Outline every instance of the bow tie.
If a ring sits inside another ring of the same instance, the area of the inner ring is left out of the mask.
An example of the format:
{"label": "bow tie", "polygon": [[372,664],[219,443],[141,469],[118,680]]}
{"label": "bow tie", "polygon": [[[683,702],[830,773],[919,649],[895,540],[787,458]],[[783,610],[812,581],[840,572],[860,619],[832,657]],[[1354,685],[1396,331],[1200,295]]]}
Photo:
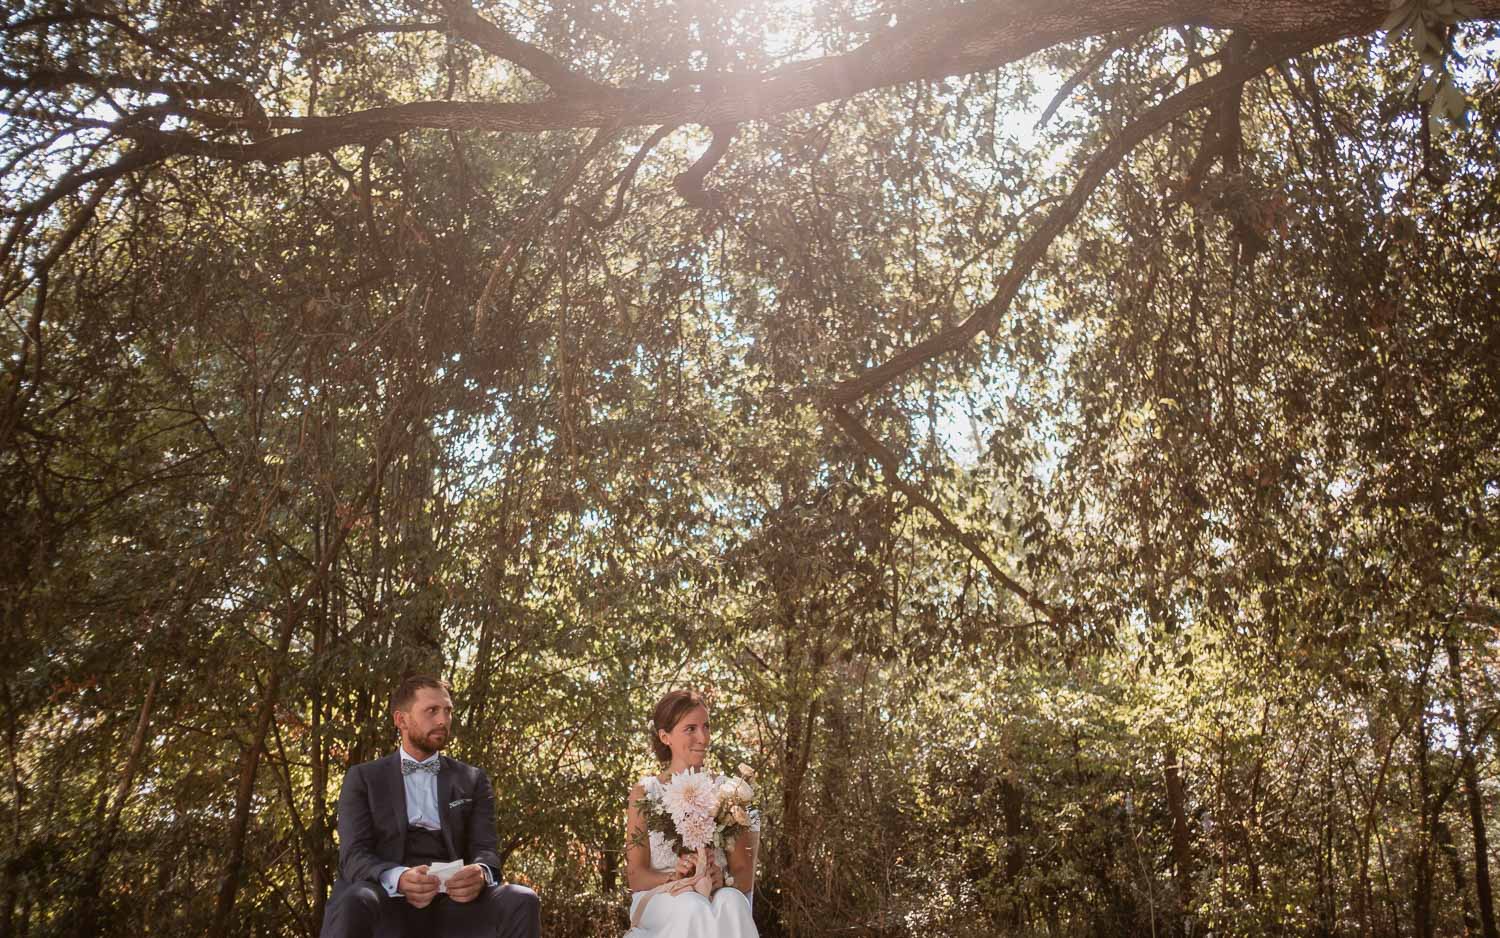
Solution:
{"label": "bow tie", "polygon": [[402,760],[401,767],[403,776],[405,776],[420,772],[427,772],[437,776],[440,770],[440,760],[435,759],[429,762],[419,763],[407,760]]}

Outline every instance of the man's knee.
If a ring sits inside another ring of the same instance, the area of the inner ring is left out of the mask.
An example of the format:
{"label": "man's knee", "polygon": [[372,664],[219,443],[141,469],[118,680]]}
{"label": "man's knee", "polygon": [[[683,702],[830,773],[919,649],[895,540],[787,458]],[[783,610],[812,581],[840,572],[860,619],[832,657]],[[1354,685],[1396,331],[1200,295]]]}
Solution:
{"label": "man's knee", "polygon": [[360,924],[365,925],[373,924],[379,917],[384,896],[383,892],[368,883],[352,883],[341,886],[330,899],[325,912],[325,928],[338,923]]}
{"label": "man's knee", "polygon": [[536,938],[539,932],[539,903],[535,893],[524,887],[506,884],[487,887],[473,903],[448,902],[442,906],[443,921],[449,934],[497,936],[501,938]]}
{"label": "man's knee", "polygon": [[539,898],[531,888],[515,884],[505,883],[492,888],[490,900],[499,910],[508,915],[536,916],[539,911]]}

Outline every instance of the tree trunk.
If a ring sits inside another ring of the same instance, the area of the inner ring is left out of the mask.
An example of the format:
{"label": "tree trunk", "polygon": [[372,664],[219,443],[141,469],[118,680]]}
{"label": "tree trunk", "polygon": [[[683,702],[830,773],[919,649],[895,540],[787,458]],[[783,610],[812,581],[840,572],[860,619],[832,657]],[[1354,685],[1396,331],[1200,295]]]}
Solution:
{"label": "tree trunk", "polygon": [[1006,840],[1004,867],[1004,880],[1012,907],[1010,921],[1012,928],[1019,929],[1022,923],[1023,909],[1019,879],[1024,866],[1024,853],[1020,842],[1023,832],[1023,789],[1008,775],[1000,781],[1001,802]]}
{"label": "tree trunk", "polygon": [[1192,888],[1193,870],[1189,827],[1187,818],[1185,788],[1182,778],[1178,751],[1173,744],[1166,749],[1165,785],[1172,825],[1172,836],[1171,840],[1177,890],[1177,903],[1179,930],[1185,930],[1192,905]]}
{"label": "tree trunk", "polygon": [[1434,822],[1434,840],[1438,849],[1448,861],[1454,885],[1455,895],[1459,898],[1464,926],[1464,936],[1472,936],[1479,933],[1479,923],[1475,913],[1467,876],[1449,826],[1440,816]]}
{"label": "tree trunk", "polygon": [[[782,877],[786,882],[796,883],[804,860],[802,822],[803,787],[808,766],[817,706],[817,701],[793,708],[787,722],[784,752],[782,807],[783,835],[780,842],[781,854],[779,864]],[[800,924],[798,917],[794,913],[785,923],[788,933],[794,935],[799,934]]]}
{"label": "tree trunk", "polygon": [[[317,586],[317,616],[313,624],[310,700],[311,706],[310,722],[313,811],[309,834],[312,871],[312,917],[315,928],[321,928],[331,884],[329,874],[336,861],[334,847],[328,825],[327,785],[328,781],[328,753],[323,734],[324,692],[322,665],[329,639],[330,586],[327,577],[320,577]],[[321,568],[329,534],[328,525],[320,525],[317,531],[317,561]]]}
{"label": "tree trunk", "polygon": [[1321,815],[1317,867],[1319,871],[1318,880],[1319,901],[1318,906],[1319,934],[1329,936],[1336,934],[1336,896],[1339,873],[1335,867],[1334,856],[1333,806],[1335,802],[1335,791],[1333,781],[1333,754],[1331,746],[1325,754],[1324,784],[1321,799]]}
{"label": "tree trunk", "polygon": [[[799,686],[793,687],[783,743],[782,835],[779,840],[778,877],[781,884],[795,888],[806,880],[803,822],[804,785],[809,765],[819,706],[816,699],[807,700],[803,688],[821,666],[821,634],[810,654],[805,646],[805,630],[800,630],[794,614],[789,607],[782,621],[788,633],[785,663]],[[797,902],[782,902],[781,907],[785,916],[781,923],[787,935],[803,934],[804,923]]]}
{"label": "tree trunk", "polygon": [[[9,681],[0,683],[0,691],[4,696],[11,804],[10,854],[17,857],[20,852],[22,787],[19,775],[18,735],[16,721],[17,708],[11,694]],[[0,864],[0,938],[8,938],[13,932],[13,922],[17,897],[15,889],[14,872],[10,863]]]}
{"label": "tree trunk", "polygon": [[161,681],[161,671],[159,667],[153,674],[140,709],[136,726],[130,742],[126,761],[104,824],[85,867],[77,921],[79,934],[93,934],[99,930],[99,893],[105,867],[117,833],[124,806],[129,797],[135,776],[140,768],[152,712]]}
{"label": "tree trunk", "polygon": [[1460,647],[1456,638],[1450,635],[1445,641],[1461,758],[1461,769],[1469,817],[1473,835],[1475,863],[1475,888],[1482,938],[1500,938],[1496,924],[1488,860],[1488,849],[1486,825],[1469,719],[1467,695],[1464,688]]}
{"label": "tree trunk", "polygon": [[1412,852],[1414,866],[1412,911],[1414,932],[1418,938],[1434,938],[1435,928],[1432,912],[1433,889],[1432,850],[1432,794],[1428,724],[1424,710],[1418,714],[1416,734],[1420,824],[1418,831],[1418,841]]}
{"label": "tree trunk", "polygon": [[1263,705],[1259,734],[1260,741],[1251,778],[1246,815],[1236,824],[1244,852],[1250,892],[1253,897],[1258,897],[1262,889],[1262,881],[1255,848],[1254,837],[1259,828],[1259,806],[1266,759],[1265,742],[1268,738],[1271,706],[1269,701]]}
{"label": "tree trunk", "polygon": [[234,815],[230,825],[224,870],[221,876],[213,921],[208,933],[215,938],[228,938],[245,854],[245,844],[258,765],[272,721],[288,651],[298,618],[298,603],[294,602],[285,614],[277,640],[277,646],[262,696],[253,737],[241,757]]}
{"label": "tree trunk", "polygon": [[601,861],[601,891],[605,897],[613,896],[617,885],[619,861],[620,855],[624,848],[621,835],[612,832],[602,852]]}
{"label": "tree trunk", "polygon": [[312,917],[315,923],[322,923],[329,890],[328,867],[333,845],[326,821],[328,816],[327,794],[328,770],[327,753],[322,731],[323,703],[323,687],[319,669],[326,644],[328,609],[328,596],[325,588],[320,597],[319,618],[314,631],[312,668],[314,676],[310,693],[311,701],[310,733],[312,745],[312,767],[313,812],[310,835],[310,852],[312,867]]}
{"label": "tree trunk", "polygon": [[[1388,868],[1377,828],[1380,804],[1398,736],[1387,727],[1384,714],[1371,707],[1365,711],[1373,750],[1381,753],[1380,767],[1373,787],[1364,807],[1359,843],[1359,880],[1357,909],[1360,921],[1360,934],[1366,938],[1372,938],[1376,933],[1375,919],[1377,912],[1371,873],[1372,842],[1381,849],[1381,867],[1383,871]],[[1393,918],[1392,933],[1399,933],[1399,925]]]}

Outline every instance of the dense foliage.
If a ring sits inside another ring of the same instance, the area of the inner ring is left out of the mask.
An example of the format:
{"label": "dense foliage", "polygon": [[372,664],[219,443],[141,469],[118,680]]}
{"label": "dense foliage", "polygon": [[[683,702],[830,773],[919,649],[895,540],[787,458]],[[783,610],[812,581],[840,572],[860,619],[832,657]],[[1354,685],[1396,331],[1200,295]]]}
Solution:
{"label": "dense foliage", "polygon": [[[461,714],[455,753],[494,779],[506,876],[536,885],[550,936],[624,932],[623,802],[649,762],[645,715],[663,690],[692,685],[713,693],[718,759],[757,767],[767,819],[755,909],[765,935],[1496,935],[1489,871],[1500,739],[1500,73],[1490,4],[1406,3],[1400,40],[1375,31],[1382,17],[1293,30],[1296,4],[1262,4],[1277,21],[1218,29],[1217,10],[1146,12],[979,67],[896,41],[948,19],[978,35],[974,9],[893,2],[541,4],[323,2],[55,4],[36,0],[0,25],[5,370],[0,379],[0,732],[0,935],[315,935],[336,862],[334,805],[344,769],[393,745],[385,696],[403,671],[438,670],[454,682]],[[602,83],[649,95],[703,94],[847,53],[849,91],[721,120],[571,117]],[[537,127],[371,112],[469,101],[521,102]]]}

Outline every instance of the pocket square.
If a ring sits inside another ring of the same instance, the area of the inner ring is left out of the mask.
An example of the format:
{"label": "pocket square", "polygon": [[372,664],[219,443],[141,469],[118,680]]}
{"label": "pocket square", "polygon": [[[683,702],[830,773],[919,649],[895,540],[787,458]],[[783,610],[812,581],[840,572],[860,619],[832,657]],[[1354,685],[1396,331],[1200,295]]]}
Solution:
{"label": "pocket square", "polygon": [[448,808],[452,809],[472,802],[472,798],[459,798],[448,802]]}

